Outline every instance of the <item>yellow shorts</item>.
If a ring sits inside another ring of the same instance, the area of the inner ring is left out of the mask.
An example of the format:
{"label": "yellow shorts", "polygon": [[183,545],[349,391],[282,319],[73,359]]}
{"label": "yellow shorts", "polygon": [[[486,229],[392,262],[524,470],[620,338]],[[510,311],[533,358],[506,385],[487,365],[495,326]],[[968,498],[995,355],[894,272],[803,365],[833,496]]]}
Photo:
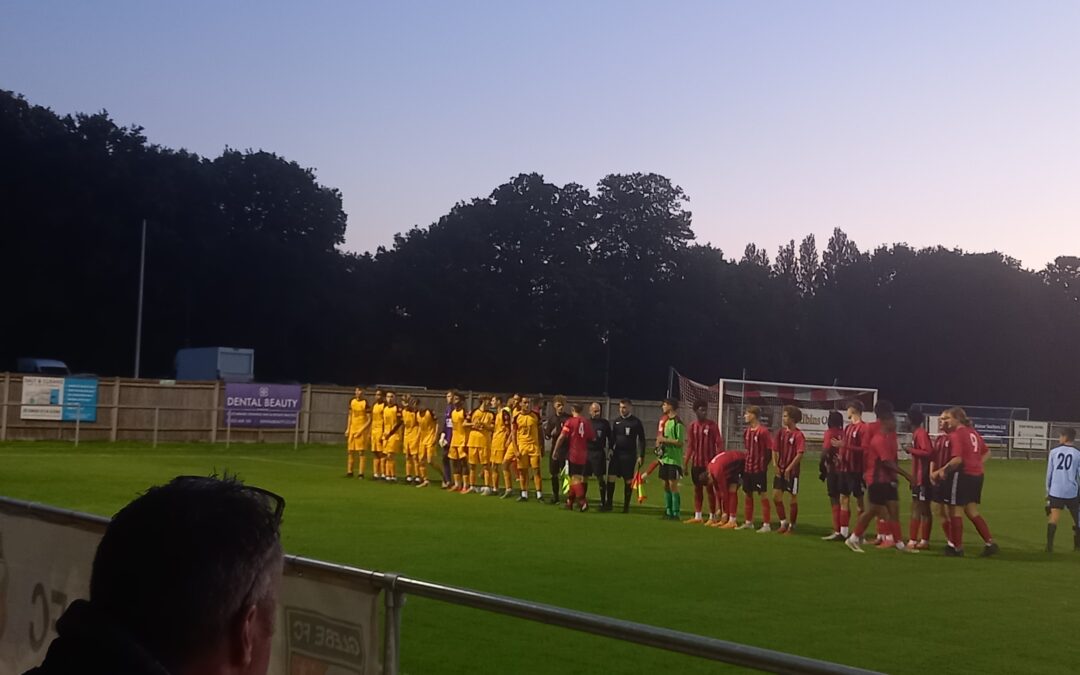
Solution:
{"label": "yellow shorts", "polygon": [[362,436],[347,437],[347,450],[350,452],[357,452],[365,450],[369,444],[368,439]]}
{"label": "yellow shorts", "polygon": [[518,469],[523,469],[530,468],[534,470],[539,470],[540,464],[540,456],[539,452],[525,452],[527,453],[517,455]]}
{"label": "yellow shorts", "polygon": [[391,441],[384,444],[382,452],[387,455],[401,453],[402,451],[402,445],[400,441],[395,442]]}
{"label": "yellow shorts", "polygon": [[484,465],[489,463],[490,459],[490,451],[488,448],[480,447],[468,447],[468,460],[470,464],[477,465]]}
{"label": "yellow shorts", "polygon": [[421,447],[419,441],[414,441],[416,442],[407,443],[405,448],[407,456],[413,457],[418,457],[421,453]]}
{"label": "yellow shorts", "polygon": [[452,445],[449,450],[448,458],[452,460],[460,460],[465,459],[467,454],[465,446],[454,446]]}
{"label": "yellow shorts", "polygon": [[495,447],[491,449],[489,462],[494,465],[502,465],[507,458],[507,450],[506,445],[502,447]]}
{"label": "yellow shorts", "polygon": [[372,435],[371,442],[372,450],[377,453],[383,452],[383,442],[381,437],[379,434],[373,433]]}

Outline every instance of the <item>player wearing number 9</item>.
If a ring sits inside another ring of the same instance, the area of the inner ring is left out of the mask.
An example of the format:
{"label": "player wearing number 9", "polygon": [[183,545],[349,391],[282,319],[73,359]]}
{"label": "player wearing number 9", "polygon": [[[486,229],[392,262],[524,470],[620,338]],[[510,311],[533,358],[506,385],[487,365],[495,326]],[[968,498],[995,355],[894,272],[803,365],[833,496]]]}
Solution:
{"label": "player wearing number 9", "polygon": [[992,537],[985,519],[980,515],[978,507],[980,502],[984,476],[983,463],[989,452],[984,440],[972,426],[963,408],[953,407],[943,412],[941,418],[944,428],[949,434],[952,457],[946,464],[934,472],[934,480],[944,481],[945,497],[950,525],[950,541],[945,552],[947,556],[962,557],[963,521],[961,511],[972,522],[985,543],[981,557],[992,556],[998,552],[998,547]]}

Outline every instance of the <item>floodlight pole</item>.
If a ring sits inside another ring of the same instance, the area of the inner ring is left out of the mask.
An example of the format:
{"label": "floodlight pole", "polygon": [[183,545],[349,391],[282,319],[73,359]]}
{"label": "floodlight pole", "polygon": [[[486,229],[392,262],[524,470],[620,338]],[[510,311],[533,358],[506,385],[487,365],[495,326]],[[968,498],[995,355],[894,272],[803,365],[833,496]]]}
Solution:
{"label": "floodlight pole", "polygon": [[134,369],[134,376],[137,380],[140,376],[141,342],[144,290],[147,224],[145,217],[142,221],[139,275],[138,294],[137,317],[135,344]]}

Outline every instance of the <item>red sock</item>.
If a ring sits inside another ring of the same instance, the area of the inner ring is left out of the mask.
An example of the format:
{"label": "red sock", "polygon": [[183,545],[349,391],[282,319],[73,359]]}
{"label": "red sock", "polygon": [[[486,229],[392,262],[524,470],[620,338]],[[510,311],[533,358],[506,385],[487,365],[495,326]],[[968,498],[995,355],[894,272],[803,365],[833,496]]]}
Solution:
{"label": "red sock", "polygon": [[840,517],[840,521],[841,527],[849,527],[850,525],[851,514],[850,510],[843,510],[841,507]]}
{"label": "red sock", "polygon": [[891,528],[892,533],[896,542],[903,542],[902,534],[902,530],[899,520],[890,522]]}
{"label": "red sock", "polygon": [[890,531],[890,527],[884,519],[878,518],[875,523],[875,531],[877,535],[882,536],[887,535]]}
{"label": "red sock", "polygon": [[776,511],[778,516],[782,521],[786,519],[786,511],[782,500],[775,501]]}
{"label": "red sock", "polygon": [[922,520],[921,537],[922,540],[929,541],[931,536],[932,524],[932,516],[925,516],[923,520]]}
{"label": "red sock", "polygon": [[695,513],[700,513],[702,509],[703,501],[703,486],[695,485],[694,488],[694,507]]}
{"label": "red sock", "polygon": [[951,540],[955,548],[960,549],[962,548],[963,531],[963,521],[961,517],[952,517],[950,528]]}
{"label": "red sock", "polygon": [[708,500],[710,512],[712,514],[717,514],[717,491],[714,489],[709,489],[707,493]]}
{"label": "red sock", "polygon": [[747,522],[752,522],[754,517],[754,503],[752,495],[747,494],[744,498],[744,520]]}
{"label": "red sock", "polygon": [[761,501],[763,509],[763,520],[764,524],[771,524],[771,506],[770,501],[767,497],[762,497]]}
{"label": "red sock", "polygon": [[983,517],[980,515],[972,519],[971,519],[979,534],[987,544],[992,543],[992,537],[988,526]]}
{"label": "red sock", "polygon": [[725,509],[727,514],[733,518],[734,518],[737,512],[738,501],[737,498],[737,491],[729,491],[726,496],[726,502]]}
{"label": "red sock", "polygon": [[919,532],[922,525],[922,521],[914,517],[911,517],[909,525],[909,541],[918,541]]}
{"label": "red sock", "polygon": [[946,537],[947,542],[952,543],[951,528],[951,522],[948,516],[945,516],[941,522],[941,526],[944,533]]}
{"label": "red sock", "polygon": [[797,520],[798,510],[798,503],[792,503],[790,510],[791,514],[790,515],[790,523],[793,527]]}
{"label": "red sock", "polygon": [[841,510],[839,504],[832,504],[832,519],[834,532],[839,532],[840,528],[841,518]]}

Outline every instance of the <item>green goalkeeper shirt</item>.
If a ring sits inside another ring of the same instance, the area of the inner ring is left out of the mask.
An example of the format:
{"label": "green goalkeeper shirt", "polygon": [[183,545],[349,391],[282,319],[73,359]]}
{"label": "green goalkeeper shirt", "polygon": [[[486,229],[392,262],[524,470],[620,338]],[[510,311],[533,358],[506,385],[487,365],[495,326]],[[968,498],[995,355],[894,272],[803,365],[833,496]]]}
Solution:
{"label": "green goalkeeper shirt", "polygon": [[681,465],[683,462],[683,456],[686,437],[686,428],[682,421],[677,417],[672,417],[667,420],[664,426],[663,437],[666,439],[676,440],[680,442],[680,446],[666,445],[663,446],[663,453],[659,461],[663,464]]}

